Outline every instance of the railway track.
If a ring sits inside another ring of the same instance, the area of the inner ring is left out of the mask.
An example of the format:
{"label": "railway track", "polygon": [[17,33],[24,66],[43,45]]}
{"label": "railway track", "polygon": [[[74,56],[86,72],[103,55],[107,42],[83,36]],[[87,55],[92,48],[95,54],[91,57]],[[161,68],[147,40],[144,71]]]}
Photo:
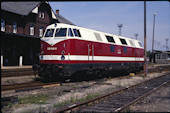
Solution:
{"label": "railway track", "polygon": [[[62,84],[54,82],[49,83],[51,82],[46,83],[38,81],[33,81],[31,82],[18,84],[6,85],[1,85],[2,94],[3,93],[7,93],[11,92],[9,93],[16,92],[25,91],[29,90],[38,89],[45,87],[52,86],[58,86]],[[155,67],[157,68],[151,69],[147,72],[152,73],[158,71],[160,71],[159,68],[160,67]],[[124,76],[119,76],[112,79],[118,79],[129,78],[132,76],[127,76],[128,75]],[[165,71],[170,68],[168,67],[164,68],[163,67],[163,71]],[[99,79],[97,83],[100,84],[99,81],[100,83],[100,79]],[[138,72],[139,75],[141,72]],[[23,70],[25,70],[24,68]]]}
{"label": "railway track", "polygon": [[[5,85],[1,85],[1,89],[2,93],[11,93],[15,92],[26,91],[36,89],[44,88],[49,87],[58,86],[66,84],[69,85],[74,84],[74,82],[64,83],[61,84],[61,81],[60,83],[58,82],[51,82],[47,80],[42,80],[38,81],[34,81],[25,83],[15,84]],[[96,82],[93,84],[103,84],[103,82],[107,80],[108,79],[110,79],[108,78],[106,79],[100,79],[92,80],[92,82]],[[118,76],[120,77],[111,78],[114,79],[120,79],[129,78],[132,76]],[[72,90],[74,90],[73,88]]]}
{"label": "railway track", "polygon": [[17,68],[15,69],[1,69],[1,77],[13,77],[26,76],[34,75],[34,73],[32,69],[33,68],[18,68],[20,69]]}
{"label": "railway track", "polygon": [[1,93],[10,93],[15,92],[26,91],[36,89],[44,88],[54,86],[58,86],[61,84],[57,82],[45,83],[38,81],[33,81],[31,82],[18,84],[6,85],[1,85]]}
{"label": "railway track", "polygon": [[54,111],[55,113],[62,112],[95,112],[99,113],[112,112],[119,112],[123,111],[131,105],[143,98],[162,86],[166,84],[170,83],[170,73],[168,73],[168,74],[154,78],[138,84],[126,88],[122,88],[122,89],[115,92],[110,93],[84,102],[76,104],[74,104],[65,108],[55,111]]}
{"label": "railway track", "polygon": [[[1,88],[2,94],[7,93],[11,93],[15,92],[26,91],[30,90],[43,88],[46,87],[57,86],[61,85],[61,83],[51,82],[43,82],[37,81],[33,81],[31,82],[18,84],[6,85],[1,85]],[[117,77],[113,78],[113,79],[117,79],[130,78],[130,76],[121,76]],[[159,67],[153,69],[152,70],[151,68],[149,72],[151,73],[156,71],[160,71],[159,68]],[[95,81],[99,81],[100,82],[97,82],[95,83],[98,84],[102,84],[102,82],[100,83],[101,80],[95,80]],[[165,71],[170,68],[168,67],[162,69]],[[139,73],[141,73],[140,71]]]}

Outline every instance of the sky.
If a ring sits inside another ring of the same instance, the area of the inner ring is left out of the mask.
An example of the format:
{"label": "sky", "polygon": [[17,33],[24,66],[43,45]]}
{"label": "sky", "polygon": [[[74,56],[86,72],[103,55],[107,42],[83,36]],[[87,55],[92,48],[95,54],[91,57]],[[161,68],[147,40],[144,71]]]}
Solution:
{"label": "sky", "polygon": [[[144,2],[142,1],[92,1],[94,2],[88,1],[76,1],[66,2],[51,1],[49,3],[54,12],[58,9],[60,10],[60,14],[73,23],[78,26],[105,32],[110,33],[115,35],[119,35],[119,29],[116,24],[123,24],[123,27],[121,29],[121,35],[127,37],[131,38],[135,38],[134,34],[138,32],[138,36],[137,39],[141,41],[141,42],[144,47]],[[156,13],[155,19],[154,38],[154,50],[161,50],[165,51],[166,49],[166,40],[164,39],[169,39],[168,43],[169,51],[170,49],[170,2],[166,1],[147,1],[146,4],[146,28],[147,50],[152,50],[152,46],[153,28],[154,13]]]}

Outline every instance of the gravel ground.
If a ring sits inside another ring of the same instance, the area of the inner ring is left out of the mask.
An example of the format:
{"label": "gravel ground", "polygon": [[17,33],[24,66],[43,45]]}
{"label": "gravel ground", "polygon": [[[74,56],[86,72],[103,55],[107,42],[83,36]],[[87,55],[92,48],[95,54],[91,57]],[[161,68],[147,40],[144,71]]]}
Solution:
{"label": "gravel ground", "polygon": [[170,112],[170,84],[167,85],[155,91],[155,93],[153,93],[135,104],[136,105],[130,106],[130,112]]}
{"label": "gravel ground", "polygon": [[[7,109],[3,109],[3,112],[6,113],[10,112],[11,113],[18,113],[29,112],[34,113],[45,112],[49,113],[53,112],[53,110],[57,109],[53,106],[56,104],[67,101],[71,98],[73,97],[77,99],[83,98],[89,94],[105,94],[119,89],[120,88],[129,86],[149,79],[155,77],[165,74],[167,72],[164,72],[160,73],[156,73],[148,74],[147,78],[142,75],[137,75],[130,78],[116,79],[102,79],[101,82],[91,81],[82,82],[70,83],[63,86],[54,87],[35,90],[27,92],[20,92],[12,94],[1,95],[1,97],[6,96],[23,96],[41,94],[50,94],[51,96],[49,100],[46,102],[49,104],[21,104],[18,106],[13,105],[12,107]],[[76,90],[72,90],[70,89],[75,89],[76,87]]]}
{"label": "gravel ground", "polygon": [[2,77],[1,80],[1,85],[5,85],[16,84],[29,82],[34,81],[35,77],[34,75],[29,76],[31,75],[27,76],[23,76],[17,77]]}

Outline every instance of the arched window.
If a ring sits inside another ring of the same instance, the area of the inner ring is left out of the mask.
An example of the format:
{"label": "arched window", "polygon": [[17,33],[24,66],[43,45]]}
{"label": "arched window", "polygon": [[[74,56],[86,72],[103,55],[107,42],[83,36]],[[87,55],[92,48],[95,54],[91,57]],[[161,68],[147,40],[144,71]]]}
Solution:
{"label": "arched window", "polygon": [[39,36],[42,37],[43,35],[43,27],[40,27],[39,30]]}
{"label": "arched window", "polygon": [[34,35],[34,25],[30,25],[30,35]]}
{"label": "arched window", "polygon": [[43,13],[41,14],[43,19],[45,16],[44,12],[41,12]]}
{"label": "arched window", "polygon": [[5,22],[2,18],[1,21],[1,31],[5,31]]}
{"label": "arched window", "polygon": [[13,33],[17,33],[17,23],[15,22],[13,22]]}

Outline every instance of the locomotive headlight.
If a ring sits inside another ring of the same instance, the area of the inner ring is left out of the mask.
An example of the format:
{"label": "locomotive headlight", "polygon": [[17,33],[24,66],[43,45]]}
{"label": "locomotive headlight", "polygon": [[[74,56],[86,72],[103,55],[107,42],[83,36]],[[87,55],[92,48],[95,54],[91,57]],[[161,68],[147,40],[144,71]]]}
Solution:
{"label": "locomotive headlight", "polygon": [[43,60],[43,55],[40,55],[39,58],[41,60]]}
{"label": "locomotive headlight", "polygon": [[65,53],[65,51],[62,51],[61,54],[64,55]]}
{"label": "locomotive headlight", "polygon": [[44,51],[42,51],[41,54],[44,54]]}
{"label": "locomotive headlight", "polygon": [[61,55],[62,53],[61,60],[65,60],[65,55],[64,57],[65,51],[63,51],[62,50]]}
{"label": "locomotive headlight", "polygon": [[65,56],[63,54],[61,57],[61,60],[65,60]]}

